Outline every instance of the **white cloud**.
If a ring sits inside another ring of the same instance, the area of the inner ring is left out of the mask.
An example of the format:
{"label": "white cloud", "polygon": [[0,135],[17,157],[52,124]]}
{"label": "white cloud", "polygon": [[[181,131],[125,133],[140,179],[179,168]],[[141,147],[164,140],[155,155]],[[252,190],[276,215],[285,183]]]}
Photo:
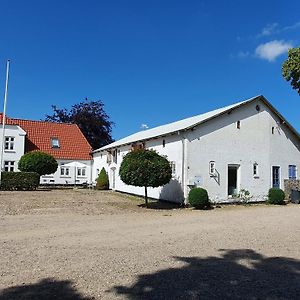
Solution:
{"label": "white cloud", "polygon": [[141,129],[144,130],[148,129],[149,128],[147,124],[141,124]]}
{"label": "white cloud", "polygon": [[259,38],[269,36],[274,34],[278,34],[283,33],[289,31],[295,30],[299,28],[300,28],[300,22],[297,22],[291,25],[290,25],[283,27],[278,24],[279,23],[274,22],[274,23],[267,24],[256,37]]}
{"label": "white cloud", "polygon": [[256,56],[262,59],[268,60],[270,62],[275,61],[277,57],[287,52],[289,48],[292,48],[293,46],[290,42],[286,42],[282,40],[274,40],[263,44],[261,44],[256,48],[255,52]]}
{"label": "white cloud", "polygon": [[271,23],[273,24],[269,24],[263,28],[261,32],[258,36],[260,37],[261,36],[268,36],[272,34],[277,32],[279,24],[277,23]]}
{"label": "white cloud", "polygon": [[236,55],[240,58],[245,58],[249,56],[250,54],[250,52],[246,51],[247,52],[243,51],[241,51]]}

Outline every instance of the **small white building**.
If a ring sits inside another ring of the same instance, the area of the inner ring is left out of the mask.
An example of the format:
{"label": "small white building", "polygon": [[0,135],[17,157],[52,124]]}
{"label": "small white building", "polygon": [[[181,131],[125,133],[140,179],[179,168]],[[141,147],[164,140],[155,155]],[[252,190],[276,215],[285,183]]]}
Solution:
{"label": "small white building", "polygon": [[149,197],[175,202],[186,202],[189,189],[195,186],[202,187],[208,190],[211,201],[216,202],[232,202],[244,190],[250,191],[252,201],[263,200],[271,187],[284,188],[284,179],[298,179],[297,171],[300,166],[300,138],[298,133],[276,109],[262,96],[257,96],[245,101],[189,118],[133,134],[120,140],[94,151],[93,181],[103,166],[108,171],[110,182],[110,188],[119,191],[140,195],[144,195],[144,188],[131,186],[124,184],[119,177],[119,169],[123,158],[133,147],[143,147],[156,150],[160,155],[166,155],[172,166],[173,178],[169,184],[159,188],[149,188]]}
{"label": "small white building", "polygon": [[[56,159],[59,165],[57,171],[53,174],[41,176],[41,184],[69,185],[90,184],[92,180],[92,164],[91,147],[79,128],[76,124],[55,123],[51,122],[26,120],[7,117],[6,122],[5,130],[4,153],[2,170],[7,171],[18,171],[18,162],[23,154],[32,151],[42,151],[51,155]],[[2,134],[2,115],[0,112],[0,126]],[[1,133],[0,139],[3,138]]]}

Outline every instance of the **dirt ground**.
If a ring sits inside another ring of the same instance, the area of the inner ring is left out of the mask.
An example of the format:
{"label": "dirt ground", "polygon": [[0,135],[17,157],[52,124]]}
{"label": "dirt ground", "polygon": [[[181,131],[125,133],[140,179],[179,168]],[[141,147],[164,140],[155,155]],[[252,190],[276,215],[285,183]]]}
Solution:
{"label": "dirt ground", "polygon": [[52,191],[20,192],[0,192],[0,300],[15,299],[73,299],[77,300],[90,299],[300,299],[300,205],[272,206],[262,205],[240,206],[228,206],[205,211],[162,207],[166,209],[146,209],[138,206],[143,203],[142,199],[116,193],[84,190],[54,190]]}

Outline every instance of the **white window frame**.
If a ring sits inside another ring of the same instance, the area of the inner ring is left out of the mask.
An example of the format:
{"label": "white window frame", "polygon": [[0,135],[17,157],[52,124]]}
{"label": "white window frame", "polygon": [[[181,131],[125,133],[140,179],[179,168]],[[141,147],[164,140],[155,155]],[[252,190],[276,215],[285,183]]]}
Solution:
{"label": "white window frame", "polygon": [[15,168],[15,161],[4,161],[4,171],[9,172],[14,172]]}
{"label": "white window frame", "polygon": [[86,167],[78,167],[77,170],[77,177],[87,177],[86,172]]}
{"label": "white window frame", "polygon": [[210,176],[214,176],[216,175],[215,162],[216,161],[210,161],[209,164],[209,174]]}
{"label": "white window frame", "polygon": [[5,139],[5,145],[4,147],[5,151],[14,151],[15,149],[15,137],[11,136],[6,136]]}
{"label": "white window frame", "polygon": [[[290,180],[296,180],[297,178],[297,174],[298,176],[297,171],[297,166],[295,165],[289,165],[288,168],[288,176]],[[290,174],[290,167],[294,167],[295,175],[295,177],[291,177]]]}
{"label": "white window frame", "polygon": [[70,167],[62,166],[60,168],[60,177],[70,177]]}
{"label": "white window frame", "polygon": [[176,174],[176,162],[174,161],[170,161],[170,165],[172,172],[172,176],[173,178]]}
{"label": "white window frame", "polygon": [[259,176],[259,172],[258,163],[254,162],[256,163],[253,163],[253,167],[252,172],[253,170],[253,176],[254,178],[258,178]]}

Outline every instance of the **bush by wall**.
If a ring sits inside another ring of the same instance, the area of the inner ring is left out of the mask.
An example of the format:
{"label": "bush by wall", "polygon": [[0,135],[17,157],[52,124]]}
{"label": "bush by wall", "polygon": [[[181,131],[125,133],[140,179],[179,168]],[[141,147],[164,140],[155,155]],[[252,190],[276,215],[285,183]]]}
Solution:
{"label": "bush by wall", "polygon": [[103,167],[96,181],[96,189],[101,190],[105,190],[109,189],[109,180],[108,175],[104,168],[105,167]]}
{"label": "bush by wall", "polygon": [[0,189],[3,190],[34,190],[38,187],[40,178],[39,174],[35,172],[2,172]]}
{"label": "bush by wall", "polygon": [[202,209],[206,208],[210,206],[207,190],[206,190],[202,188],[193,188],[189,193],[188,198],[190,205],[198,209]]}
{"label": "bush by wall", "polygon": [[270,190],[269,188],[268,198],[268,202],[271,204],[276,204],[280,205],[284,204],[285,195],[284,191],[278,188],[271,188]]}

